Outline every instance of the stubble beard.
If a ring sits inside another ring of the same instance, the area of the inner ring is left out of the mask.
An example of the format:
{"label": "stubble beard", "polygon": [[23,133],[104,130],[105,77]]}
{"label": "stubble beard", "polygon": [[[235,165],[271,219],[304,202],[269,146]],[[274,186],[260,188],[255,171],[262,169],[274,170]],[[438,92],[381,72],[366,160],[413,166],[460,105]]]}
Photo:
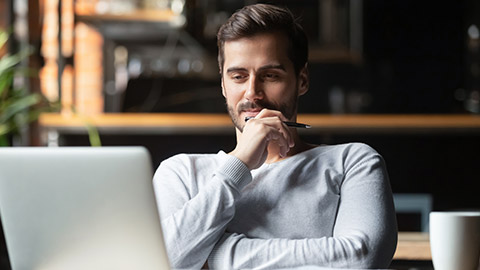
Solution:
{"label": "stubble beard", "polygon": [[267,101],[263,100],[258,100],[257,102],[245,101],[238,104],[236,109],[234,108],[226,102],[227,109],[233,123],[236,128],[242,133],[245,125],[245,119],[240,119],[240,115],[244,110],[249,109],[267,109],[279,111],[288,119],[292,119],[297,110],[297,99],[298,101],[297,91],[295,91],[291,98],[286,102],[280,104]]}

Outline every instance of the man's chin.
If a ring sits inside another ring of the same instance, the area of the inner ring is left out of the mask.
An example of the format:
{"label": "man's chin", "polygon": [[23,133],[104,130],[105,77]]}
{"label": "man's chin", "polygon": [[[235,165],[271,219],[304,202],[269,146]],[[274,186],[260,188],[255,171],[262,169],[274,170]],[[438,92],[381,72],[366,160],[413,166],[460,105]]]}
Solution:
{"label": "man's chin", "polygon": [[243,123],[239,122],[243,119],[241,119],[237,116],[233,116],[231,113],[229,114],[232,122],[236,129],[240,131],[241,132],[243,132],[243,129],[245,125],[244,121]]}
{"label": "man's chin", "polygon": [[243,130],[245,126],[245,123],[241,124],[243,123],[234,122],[235,128],[241,132],[242,134],[243,132]]}

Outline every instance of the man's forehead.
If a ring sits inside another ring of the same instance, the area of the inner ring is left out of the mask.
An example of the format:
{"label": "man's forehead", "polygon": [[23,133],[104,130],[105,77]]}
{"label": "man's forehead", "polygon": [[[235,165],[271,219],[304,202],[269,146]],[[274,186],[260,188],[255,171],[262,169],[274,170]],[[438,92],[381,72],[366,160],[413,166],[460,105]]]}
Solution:
{"label": "man's forehead", "polygon": [[248,66],[254,66],[257,68],[277,68],[287,70],[288,65],[293,65],[288,56],[286,40],[282,40],[284,36],[280,34],[272,33],[262,33],[250,37],[246,37],[234,40],[226,41],[224,48],[224,70],[227,71],[236,68],[245,68]]}
{"label": "man's forehead", "polygon": [[256,45],[265,46],[275,46],[287,49],[288,45],[288,40],[287,36],[283,33],[276,31],[273,32],[258,33],[250,36],[242,37],[230,40],[226,40],[224,43],[224,47],[232,47],[241,46],[245,44],[255,43]]}

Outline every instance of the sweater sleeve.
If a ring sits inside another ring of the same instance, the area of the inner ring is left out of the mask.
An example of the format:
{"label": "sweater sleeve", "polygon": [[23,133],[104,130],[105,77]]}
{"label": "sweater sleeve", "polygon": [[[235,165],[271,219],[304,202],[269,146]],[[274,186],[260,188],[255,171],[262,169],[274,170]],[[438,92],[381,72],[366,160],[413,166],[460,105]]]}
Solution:
{"label": "sweater sleeve", "polygon": [[288,268],[309,265],[324,266],[338,268],[388,268],[396,248],[397,232],[395,214],[392,196],[383,159],[377,154],[368,149],[363,149],[366,154],[355,155],[346,159],[344,177],[340,192],[341,197],[332,236],[318,238],[300,239],[253,239],[237,233],[226,233],[218,243],[209,257],[209,267],[216,269],[238,269],[253,268],[257,269]]}
{"label": "sweater sleeve", "polygon": [[224,233],[227,224],[233,218],[235,210],[235,199],[240,195],[239,191],[251,181],[251,175],[248,169],[240,160],[228,155],[222,155],[222,161],[218,168],[212,168],[210,179],[206,185],[201,187],[196,186],[195,167],[187,155],[178,155],[163,162],[156,171],[153,182],[166,246],[171,266],[175,268],[188,269],[200,269],[206,261],[208,256],[216,243]]}

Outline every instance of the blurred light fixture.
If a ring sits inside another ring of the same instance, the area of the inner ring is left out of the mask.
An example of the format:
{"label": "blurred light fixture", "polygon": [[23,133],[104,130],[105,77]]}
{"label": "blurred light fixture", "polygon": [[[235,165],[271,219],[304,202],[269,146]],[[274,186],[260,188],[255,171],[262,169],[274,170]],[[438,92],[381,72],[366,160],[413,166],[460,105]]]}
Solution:
{"label": "blurred light fixture", "polygon": [[471,39],[479,39],[480,35],[480,32],[478,28],[475,24],[474,24],[470,25],[470,26],[467,31],[470,38]]}
{"label": "blurred light fixture", "polygon": [[182,13],[184,9],[185,3],[185,1],[183,0],[173,0],[171,3],[171,8],[174,13],[178,15]]}

